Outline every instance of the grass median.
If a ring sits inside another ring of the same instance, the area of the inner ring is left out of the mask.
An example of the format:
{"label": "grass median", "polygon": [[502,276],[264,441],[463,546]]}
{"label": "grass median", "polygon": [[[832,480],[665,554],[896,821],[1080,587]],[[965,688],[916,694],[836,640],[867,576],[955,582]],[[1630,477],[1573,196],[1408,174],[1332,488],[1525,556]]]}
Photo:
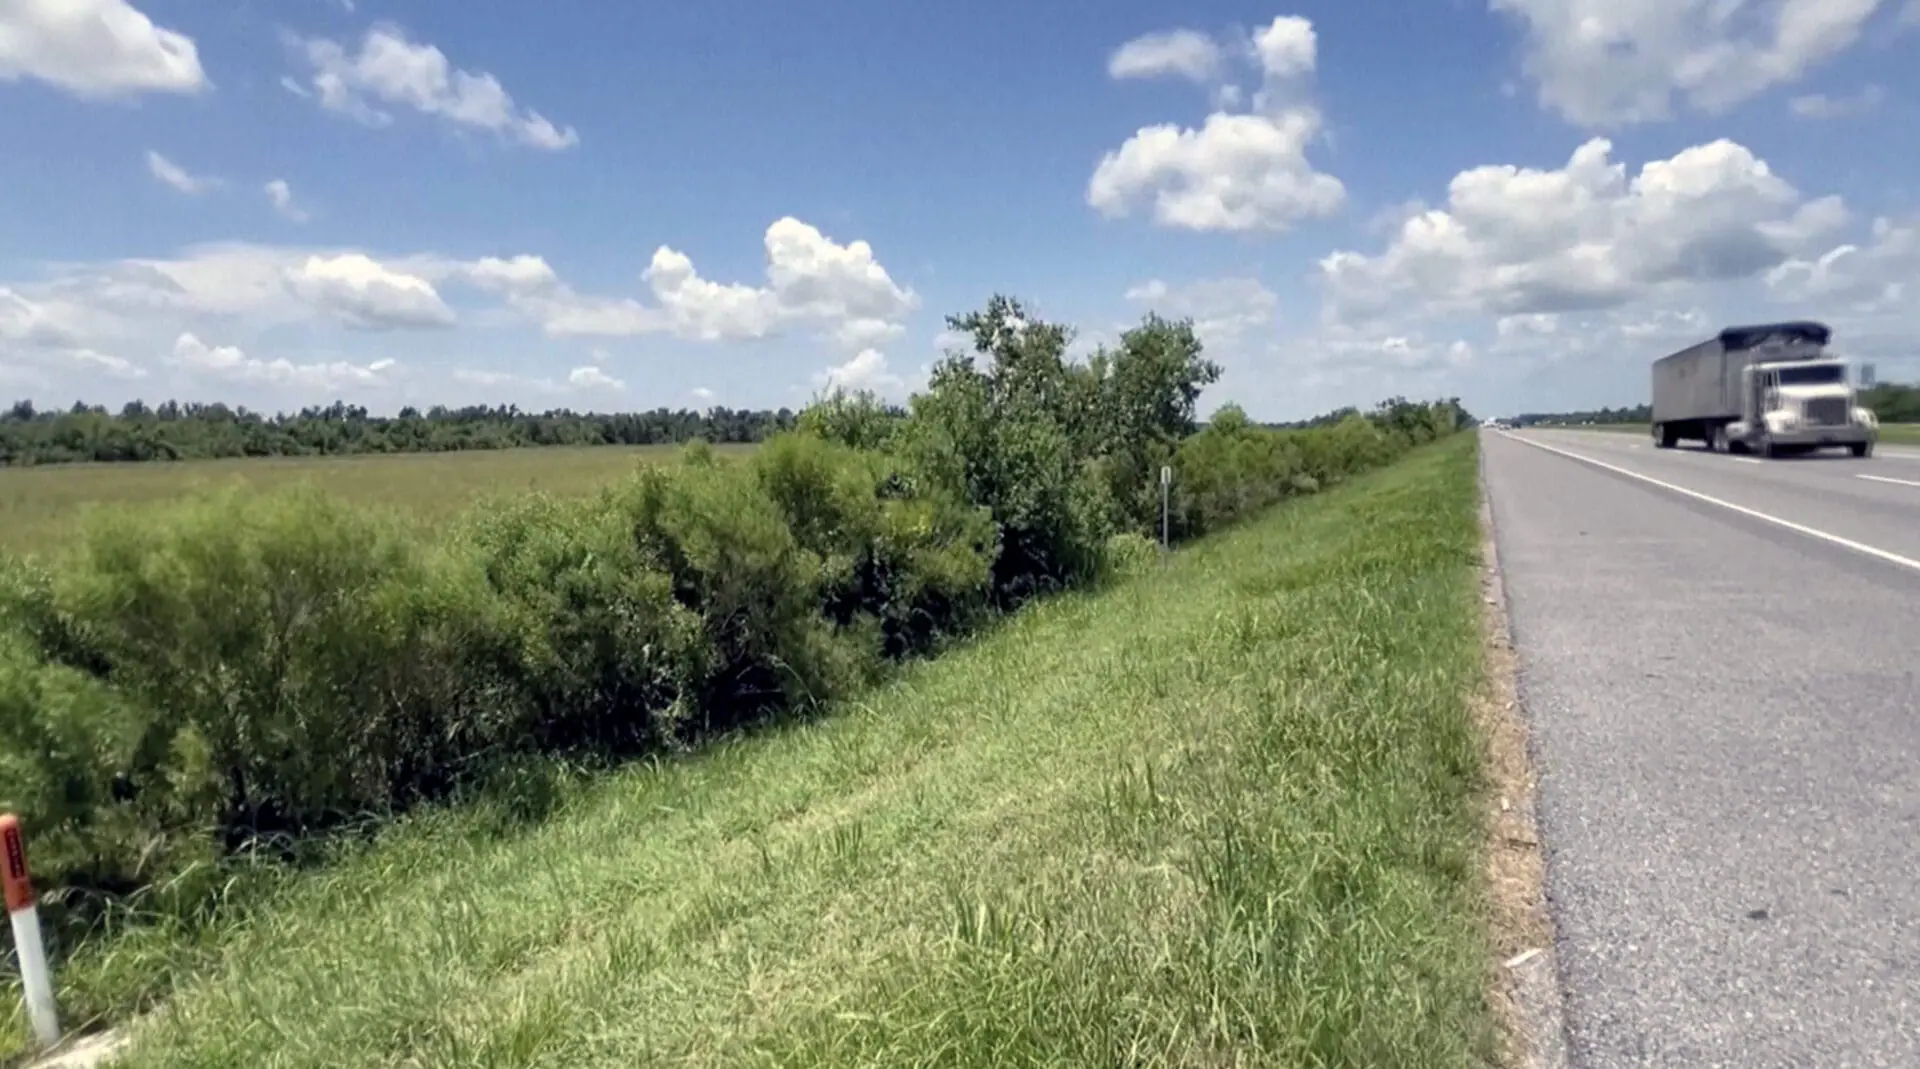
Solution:
{"label": "grass median", "polygon": [[485,809],[450,810],[405,821],[362,857],[292,882],[276,900],[222,931],[137,1036],[126,1062],[146,1066],[499,1066],[1478,1065],[1497,1048],[1485,997],[1488,955],[1480,872],[1481,750],[1468,702],[1481,680],[1474,435],[1459,435],[1390,468],[1193,546],[1124,583],[1035,605],[986,637],[822,718],[574,787],[545,821],[517,828]]}

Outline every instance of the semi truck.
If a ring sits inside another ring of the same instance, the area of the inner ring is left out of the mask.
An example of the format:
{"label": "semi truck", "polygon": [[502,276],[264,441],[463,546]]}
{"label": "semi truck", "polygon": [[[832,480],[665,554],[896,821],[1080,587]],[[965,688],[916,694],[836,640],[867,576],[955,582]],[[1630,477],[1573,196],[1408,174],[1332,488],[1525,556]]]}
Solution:
{"label": "semi truck", "polygon": [[1673,448],[1682,440],[1701,441],[1710,451],[1753,453],[1769,457],[1841,446],[1858,458],[1872,455],[1879,424],[1873,412],[1859,405],[1847,362],[1827,349],[1832,333],[1827,325],[1812,320],[1726,327],[1716,336],[1656,360],[1652,366],[1652,437],[1657,448]]}

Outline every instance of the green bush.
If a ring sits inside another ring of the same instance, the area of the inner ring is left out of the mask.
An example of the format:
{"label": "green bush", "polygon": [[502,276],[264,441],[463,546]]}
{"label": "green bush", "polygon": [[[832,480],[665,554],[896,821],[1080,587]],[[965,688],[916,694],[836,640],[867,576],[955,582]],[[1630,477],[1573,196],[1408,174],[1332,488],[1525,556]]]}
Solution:
{"label": "green bush", "polygon": [[[64,920],[68,896],[127,896],[157,884],[172,911],[193,907],[210,888],[218,855],[220,793],[208,751],[194,730],[165,731],[150,707],[131,701],[91,674],[41,660],[30,642],[17,633],[0,633],[0,809],[23,813],[29,821],[36,879],[54,893],[55,925]],[[200,880],[182,879],[197,871]]]}
{"label": "green bush", "polygon": [[885,655],[894,658],[925,649],[946,632],[972,624],[987,607],[997,532],[987,509],[970,506],[932,484],[919,484],[897,458],[840,445],[809,433],[803,417],[803,433],[776,437],[756,455],[753,465],[763,490],[773,499],[799,544],[821,561],[821,612],[840,627],[871,621],[879,624]]}
{"label": "green bush", "polygon": [[818,612],[826,576],[824,559],[801,544],[780,507],[751,472],[729,467],[684,465],[643,470],[614,497],[645,564],[664,573],[675,601],[697,616],[708,653],[703,669],[677,712],[682,724],[703,731],[731,728],[774,708],[810,705],[871,677],[878,654],[878,640],[835,626]]}
{"label": "green bush", "polygon": [[[550,751],[602,746],[622,754],[660,744],[668,735],[674,714],[711,674],[713,657],[699,614],[676,601],[670,576],[643,557],[628,515],[611,494],[583,501],[563,501],[537,494],[477,512],[462,532],[493,596],[499,599],[509,640],[505,648],[492,651],[493,669],[512,684],[512,700],[525,725],[517,734],[531,750]],[[470,664],[472,670],[486,672],[487,664]]]}
{"label": "green bush", "polygon": [[488,611],[433,568],[436,559],[396,522],[303,488],[259,495],[233,490],[188,504],[141,512],[112,512],[91,526],[77,553],[54,577],[52,607],[75,647],[65,652],[75,665],[98,667],[128,701],[166,713],[155,748],[174,744],[173,733],[194,732],[224,793],[222,821],[233,829],[275,830],[387,806],[433,769],[408,750],[424,733],[415,718],[432,709],[439,720],[425,734],[460,734],[483,727],[468,716],[469,685],[451,674],[418,670],[468,648],[469,613]]}
{"label": "green bush", "polygon": [[618,758],[694,744],[706,735],[842,696],[877,679],[889,662],[930,652],[999,611],[1051,590],[1134,573],[1158,560],[1162,465],[1175,469],[1170,533],[1185,540],[1383,464],[1465,423],[1457,404],[1393,401],[1291,430],[1260,429],[1230,405],[1197,431],[1197,398],[1218,376],[1189,324],[1150,318],[1080,364],[1067,357],[1072,332],[998,296],[980,312],[948,321],[971,345],[943,360],[906,411],[844,392],[822,399],[745,463],[722,462],[705,443],[583,501],[528,494],[486,503],[439,535],[308,490],[220,493],[171,506],[100,513],[71,552],[50,563],[0,560],[0,805],[24,814],[62,926],[129,894],[170,916],[191,917],[216,895],[224,858],[262,835],[289,841],[314,830],[444,797],[497,805],[502,821],[538,817],[558,798],[550,756]]}
{"label": "green bush", "polygon": [[1158,514],[1157,472],[1192,429],[1199,392],[1218,377],[1218,367],[1204,360],[1190,323],[1171,324],[1152,316],[1122,337],[1118,350],[1099,349],[1084,366],[1068,361],[1071,330],[1039,319],[1017,301],[996,296],[983,311],[949,319],[949,327],[971,338],[971,349],[951,353],[934,368],[929,388],[912,400],[912,415],[901,435],[901,448],[915,468],[956,495],[987,508],[1000,530],[1000,549],[994,564],[994,593],[1002,608],[1096,575],[1105,541],[1113,533],[1153,526]]}
{"label": "green bush", "polygon": [[843,389],[836,389],[803,410],[797,420],[799,429],[815,437],[864,450],[878,450],[887,446],[903,422],[905,412],[886,405],[871,391],[850,392]]}

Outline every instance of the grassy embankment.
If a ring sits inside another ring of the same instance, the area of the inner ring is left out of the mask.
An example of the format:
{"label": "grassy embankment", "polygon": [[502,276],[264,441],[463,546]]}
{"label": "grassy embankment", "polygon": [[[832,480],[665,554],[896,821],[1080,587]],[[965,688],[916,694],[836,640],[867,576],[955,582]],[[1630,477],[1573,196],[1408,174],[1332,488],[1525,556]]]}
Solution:
{"label": "grassy embankment", "polygon": [[[1891,444],[1911,445],[1920,444],[1920,424],[1881,424],[1879,441]],[[1569,429],[1629,433],[1650,437],[1651,430],[1648,424],[1595,424],[1575,427]]]}
{"label": "grassy embankment", "polygon": [[[1481,679],[1474,435],[1458,435],[1381,471],[1204,541],[1119,586],[1039,602],[987,636],[821,718],[573,788],[548,820],[508,835],[487,811],[438,810],[400,823],[368,855],[299,879],[245,924],[206,934],[196,978],[182,982],[130,1052],[136,1065],[1032,1065],[1475,1065],[1493,1049],[1480,861],[1480,746],[1467,703]],[[113,962],[81,963],[105,982]]]}
{"label": "grassy embankment", "polygon": [[[635,464],[677,456],[679,446],[597,446],[305,458],[271,457],[136,464],[69,464],[0,469],[0,552],[50,552],[63,546],[79,529],[89,506],[157,503],[178,500],[208,486],[238,483],[263,490],[305,480],[350,503],[400,507],[428,523],[451,519],[483,494],[535,490],[561,495],[589,494],[632,470]],[[739,455],[754,447],[723,445],[714,450],[722,456]]]}

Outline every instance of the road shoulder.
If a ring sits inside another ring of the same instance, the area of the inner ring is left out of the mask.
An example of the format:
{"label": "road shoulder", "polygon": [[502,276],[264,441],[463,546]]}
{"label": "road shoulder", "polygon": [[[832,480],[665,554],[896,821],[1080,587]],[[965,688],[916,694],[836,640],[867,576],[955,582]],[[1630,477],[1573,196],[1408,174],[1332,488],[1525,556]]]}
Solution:
{"label": "road shoulder", "polygon": [[1564,1069],[1569,1063],[1553,928],[1544,897],[1544,859],[1535,814],[1536,781],[1525,712],[1519,701],[1517,682],[1518,659],[1510,631],[1492,510],[1482,461],[1480,493],[1483,572],[1483,613],[1486,638],[1487,680],[1476,711],[1486,740],[1489,778],[1486,859],[1495,968],[1488,993],[1505,1038],[1505,1065],[1527,1069]]}

